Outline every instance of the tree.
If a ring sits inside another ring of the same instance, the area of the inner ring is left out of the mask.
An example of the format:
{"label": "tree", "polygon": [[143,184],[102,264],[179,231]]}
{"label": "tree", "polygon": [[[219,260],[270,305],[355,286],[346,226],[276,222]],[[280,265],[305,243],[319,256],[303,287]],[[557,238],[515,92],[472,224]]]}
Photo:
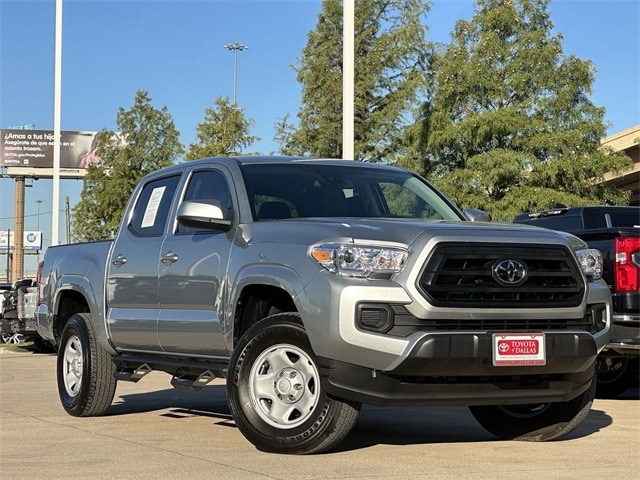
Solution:
{"label": "tree", "polygon": [[[405,127],[413,121],[413,108],[426,87],[430,48],[425,39],[426,27],[420,22],[430,7],[425,0],[359,0],[355,6],[355,66],[354,143],[357,160],[384,161],[392,163],[403,152]],[[276,138],[282,153],[337,158],[342,157],[342,47],[343,43],[342,4],[339,0],[324,0],[315,30],[311,31],[296,68],[297,78],[302,85],[302,96],[297,125],[290,124],[288,115],[276,124]]]}
{"label": "tree", "polygon": [[557,202],[573,205],[601,203],[624,203],[627,199],[626,193],[601,183],[606,172],[618,172],[631,165],[624,155],[603,151],[599,141],[605,136],[604,109],[593,104],[590,99],[595,69],[591,62],[563,55],[561,35],[551,36],[553,24],[547,11],[549,0],[478,0],[472,21],[458,20],[450,44],[434,58],[435,91],[424,111],[422,142],[426,152],[419,170],[428,175],[462,206],[485,208],[496,218],[505,220],[522,211],[547,209]]}
{"label": "tree", "polygon": [[188,160],[223,155],[230,156],[242,154],[242,150],[260,138],[249,134],[254,124],[253,119],[245,119],[244,110],[230,103],[227,98],[217,97],[214,102],[214,107],[206,107],[204,121],[197,126],[197,135],[198,143],[190,144],[186,159]]}
{"label": "tree", "polygon": [[83,241],[106,239],[114,236],[129,198],[140,179],[145,175],[160,168],[174,164],[184,150],[171,116],[165,107],[157,109],[152,106],[151,99],[146,91],[141,90],[136,93],[134,104],[127,112],[121,106],[117,114],[116,123],[119,129],[119,133],[107,130],[100,131],[97,137],[97,156],[102,159],[102,163],[89,166],[85,178],[80,200],[73,209],[74,236],[76,240]]}

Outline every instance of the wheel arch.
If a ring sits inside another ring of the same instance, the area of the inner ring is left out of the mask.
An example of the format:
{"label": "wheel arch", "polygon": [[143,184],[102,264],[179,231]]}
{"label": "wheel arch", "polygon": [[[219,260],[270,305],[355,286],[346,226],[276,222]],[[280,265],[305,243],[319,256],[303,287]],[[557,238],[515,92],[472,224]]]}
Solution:
{"label": "wheel arch", "polygon": [[275,266],[271,265],[262,267],[258,265],[247,268],[240,273],[230,296],[230,300],[233,307],[230,311],[232,328],[225,332],[227,345],[232,349],[242,335],[253,325],[259,321],[275,313],[300,312],[304,309],[300,304],[299,292],[304,288],[300,278],[292,269],[282,266]]}
{"label": "wheel arch", "polygon": [[67,275],[59,278],[53,308],[53,320],[52,325],[53,333],[57,344],[68,320],[76,313],[91,313],[92,322],[99,343],[110,353],[115,353],[109,342],[105,322],[100,320],[104,318],[104,305],[103,294],[95,290],[88,278],[75,275]]}

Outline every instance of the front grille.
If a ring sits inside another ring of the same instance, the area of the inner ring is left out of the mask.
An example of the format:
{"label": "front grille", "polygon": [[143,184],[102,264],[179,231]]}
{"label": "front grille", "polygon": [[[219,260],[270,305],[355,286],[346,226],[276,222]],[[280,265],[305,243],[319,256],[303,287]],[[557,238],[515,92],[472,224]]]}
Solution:
{"label": "front grille", "polygon": [[443,319],[419,318],[412,315],[401,305],[392,305],[393,327],[386,333],[399,337],[407,337],[417,332],[454,332],[458,331],[511,332],[554,331],[575,330],[595,333],[604,327],[604,304],[599,304],[589,307],[585,315],[579,318],[555,318],[550,315],[546,318],[537,319],[527,318],[479,318],[475,319],[467,318],[455,318]]}
{"label": "front grille", "polygon": [[[575,307],[581,303],[585,288],[579,269],[569,250],[561,246],[539,246],[535,245],[511,246],[504,244],[480,244],[455,243],[437,245],[419,280],[419,287],[431,304],[441,307],[476,308],[544,308]],[[526,277],[522,283],[512,286],[499,283],[492,272],[495,265],[504,260],[515,260],[526,269]]]}

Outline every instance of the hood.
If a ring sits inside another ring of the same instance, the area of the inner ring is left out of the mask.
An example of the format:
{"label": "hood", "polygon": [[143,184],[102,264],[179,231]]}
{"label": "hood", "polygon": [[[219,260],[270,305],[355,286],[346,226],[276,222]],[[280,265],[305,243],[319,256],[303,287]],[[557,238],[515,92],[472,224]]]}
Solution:
{"label": "hood", "polygon": [[246,224],[241,226],[245,240],[251,241],[251,239],[268,242],[312,244],[327,241],[370,241],[398,243],[411,246],[420,236],[426,240],[436,237],[454,237],[458,240],[475,241],[505,241],[517,239],[526,243],[550,241],[554,239],[557,244],[559,237],[571,236],[546,229],[517,224],[482,222],[402,219],[396,218],[392,219],[378,218],[372,219],[343,217],[345,218],[316,218],[290,219]]}

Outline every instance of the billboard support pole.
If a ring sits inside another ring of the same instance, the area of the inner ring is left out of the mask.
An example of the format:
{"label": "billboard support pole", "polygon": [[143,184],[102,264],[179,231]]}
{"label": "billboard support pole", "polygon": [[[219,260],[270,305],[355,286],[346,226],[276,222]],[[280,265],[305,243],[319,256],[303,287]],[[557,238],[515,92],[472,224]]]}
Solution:
{"label": "billboard support pole", "polygon": [[13,254],[12,277],[12,283],[17,280],[23,278],[24,249],[24,208],[25,186],[25,177],[15,177],[14,212],[14,243]]}

